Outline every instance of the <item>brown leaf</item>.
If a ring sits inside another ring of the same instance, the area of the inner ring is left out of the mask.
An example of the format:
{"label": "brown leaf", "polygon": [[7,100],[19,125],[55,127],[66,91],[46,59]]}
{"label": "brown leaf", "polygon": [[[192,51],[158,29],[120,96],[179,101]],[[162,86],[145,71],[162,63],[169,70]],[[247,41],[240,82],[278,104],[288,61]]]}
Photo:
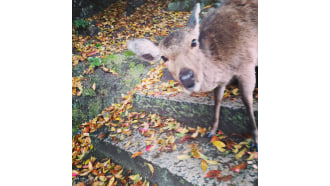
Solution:
{"label": "brown leaf", "polygon": [[83,182],[80,182],[75,185],[76,186],[85,186],[87,185]]}
{"label": "brown leaf", "polygon": [[230,170],[232,170],[237,173],[241,170],[246,168],[247,164],[246,162],[242,162],[242,163],[236,166],[230,168]]}
{"label": "brown leaf", "polygon": [[92,186],[99,186],[104,182],[98,181],[97,181],[93,183]]}
{"label": "brown leaf", "polygon": [[208,172],[204,177],[212,178],[217,177],[221,177],[221,173],[220,175],[221,171],[222,170],[212,170]]}
{"label": "brown leaf", "polygon": [[188,141],[189,139],[193,139],[189,134],[185,136],[180,138],[178,143],[184,143]]}
{"label": "brown leaf", "polygon": [[232,175],[228,175],[223,177],[220,179],[223,181],[228,181],[232,179]]}

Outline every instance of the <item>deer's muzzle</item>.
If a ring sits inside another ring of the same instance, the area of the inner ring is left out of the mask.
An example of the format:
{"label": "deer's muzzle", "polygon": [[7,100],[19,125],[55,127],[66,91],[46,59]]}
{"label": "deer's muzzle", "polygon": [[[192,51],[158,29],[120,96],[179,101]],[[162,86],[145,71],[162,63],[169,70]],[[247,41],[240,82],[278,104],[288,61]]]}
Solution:
{"label": "deer's muzzle", "polygon": [[182,84],[186,89],[190,89],[190,88],[194,87],[195,83],[195,76],[193,71],[189,69],[185,68],[181,70],[179,74],[179,78]]}

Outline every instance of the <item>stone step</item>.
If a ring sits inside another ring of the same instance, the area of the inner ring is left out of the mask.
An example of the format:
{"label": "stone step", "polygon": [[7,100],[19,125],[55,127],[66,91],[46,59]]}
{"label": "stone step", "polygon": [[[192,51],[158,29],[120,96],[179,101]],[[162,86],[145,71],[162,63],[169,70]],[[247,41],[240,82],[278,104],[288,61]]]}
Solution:
{"label": "stone step", "polygon": [[[189,95],[183,92],[174,94],[156,95],[158,96],[146,95],[144,91],[140,90],[135,93],[133,97],[133,109],[138,112],[156,113],[160,115],[176,118],[179,121],[192,127],[200,126],[203,127],[212,127],[214,116],[214,105],[213,92],[209,92],[206,96],[202,96],[198,97]],[[227,135],[234,133],[243,134],[249,133],[249,120],[247,111],[242,101],[240,95],[234,100],[226,99],[222,101],[220,112],[219,128]],[[161,78],[161,82],[165,82],[173,79],[167,69],[163,69],[163,77]],[[258,123],[257,101],[254,99],[253,106],[256,123]],[[150,89],[154,89],[152,86]]]}
{"label": "stone step", "polygon": [[[176,118],[179,121],[184,123],[191,127],[195,127],[199,126],[207,128],[213,126],[214,112],[214,104],[213,100],[208,97],[193,97],[186,94],[176,95],[172,97],[160,96],[155,97],[148,95],[144,95],[138,92],[133,95],[133,109],[138,112],[156,113],[160,115],[165,116]],[[221,107],[220,112],[220,121],[219,127],[224,133],[229,135],[233,133],[244,134],[249,133],[249,120],[246,108],[243,104],[241,98],[237,98],[236,100],[224,100]],[[257,102],[254,100],[254,111],[256,122],[258,122]]]}
{"label": "stone step", "polygon": [[[254,159],[252,164],[248,164],[246,168],[237,173],[229,168],[239,164],[245,160],[247,155],[243,158],[236,160],[233,152],[228,154],[219,152],[210,142],[209,138],[199,136],[195,139],[191,139],[184,143],[181,143],[179,137],[175,136],[175,141],[176,149],[169,152],[162,152],[159,150],[161,146],[156,143],[154,150],[146,151],[146,145],[145,140],[149,139],[140,133],[138,128],[132,130],[131,135],[120,141],[118,135],[117,139],[108,136],[100,140],[98,136],[105,133],[110,132],[109,135],[115,134],[110,131],[110,126],[103,126],[90,134],[96,157],[101,158],[109,158],[114,162],[123,166],[124,170],[132,170],[133,174],[141,174],[144,181],[145,177],[149,181],[151,185],[157,184],[161,186],[174,185],[172,186],[182,185],[186,186],[193,185],[219,185],[226,186],[243,185],[247,186],[257,185],[258,171],[255,167],[257,163],[257,159]],[[201,165],[202,159],[192,157],[185,160],[180,160],[176,157],[179,155],[191,155],[191,144],[196,144],[202,149],[201,153],[207,156],[209,160],[213,160],[219,162],[216,166],[210,164],[205,172],[202,170]],[[218,182],[216,178],[206,178],[205,175],[209,170],[221,170],[221,176],[232,175],[232,179],[228,181],[224,181]],[[160,133],[159,129],[155,128],[156,134],[160,134],[158,139],[171,135],[170,131]],[[132,155],[142,150],[143,154],[134,158],[131,158]],[[152,164],[154,170],[153,176],[147,164]],[[130,145],[126,147],[125,146],[130,140]]]}
{"label": "stone step", "polygon": [[[142,123],[131,124],[129,128],[133,133],[118,141],[121,135],[111,131],[111,126],[103,126],[90,134],[91,140],[94,147],[94,152],[100,157],[109,158],[116,163],[122,165],[125,170],[132,170],[134,174],[140,173],[143,178],[147,178],[151,185],[156,184],[161,185],[220,185],[224,186],[229,185],[257,185],[258,177],[258,171],[255,167],[259,160],[254,159],[246,168],[237,173],[229,169],[245,161],[247,155],[240,159],[235,159],[236,154],[232,152],[228,153],[222,153],[211,143],[209,138],[199,136],[184,143],[180,143],[180,138],[173,135],[174,131],[154,127],[156,137],[157,135],[157,140],[161,138],[166,139],[166,137],[171,135],[175,136],[175,141],[176,149],[168,152],[161,152],[161,144],[155,144],[155,149],[150,151],[146,150],[146,141],[148,137],[143,136],[138,127],[131,127],[134,125],[138,126]],[[181,126],[186,128],[191,127],[195,128],[200,127],[209,128],[213,121],[213,98],[209,96],[196,97],[185,94],[182,92],[168,95],[158,95],[156,96],[146,95],[141,91],[137,91],[133,97],[133,111],[151,113],[155,113],[160,116],[171,117],[179,121]],[[248,119],[246,111],[240,99],[234,100],[226,100],[222,103],[220,121],[221,128],[224,133],[229,135],[233,133],[244,134],[248,132]],[[196,144],[202,149],[201,153],[207,156],[209,160],[213,160],[220,163],[216,165],[209,165],[205,173],[201,167],[202,159],[192,157],[185,160],[178,160],[177,155],[190,155],[191,145]],[[218,182],[216,178],[206,178],[205,175],[209,170],[221,170],[221,176],[232,175],[232,180]],[[143,154],[135,158],[131,158],[134,153],[143,151]],[[257,120],[257,102],[254,102],[255,115]],[[152,165],[154,169],[154,174],[152,175],[150,170],[148,164]],[[106,137],[99,139],[98,136],[107,133]],[[165,70],[163,77],[169,76]],[[165,83],[169,78],[161,80]],[[130,145],[124,146],[130,141]],[[106,117],[106,113],[102,114]]]}

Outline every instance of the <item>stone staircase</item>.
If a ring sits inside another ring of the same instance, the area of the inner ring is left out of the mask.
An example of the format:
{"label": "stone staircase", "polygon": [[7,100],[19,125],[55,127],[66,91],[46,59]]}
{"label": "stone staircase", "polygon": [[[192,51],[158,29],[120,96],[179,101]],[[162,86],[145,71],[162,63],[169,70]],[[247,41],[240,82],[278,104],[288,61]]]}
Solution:
{"label": "stone staircase", "polygon": [[[243,162],[247,158],[235,159],[235,153],[222,153],[211,143],[209,138],[198,136],[197,138],[182,142],[177,136],[174,143],[176,146],[175,150],[166,152],[159,152],[160,145],[156,146],[154,150],[146,151],[147,144],[143,142],[149,138],[142,135],[138,128],[133,128],[130,136],[122,140],[113,140],[113,137],[98,138],[99,134],[110,133],[110,126],[102,126],[90,135],[94,148],[94,153],[100,157],[110,157],[111,160],[121,165],[127,170],[132,170],[134,174],[140,173],[142,177],[147,179],[153,185],[155,184],[167,186],[172,185],[257,185],[258,179],[258,171],[256,167],[258,160],[254,159],[248,163],[246,168],[237,173],[229,168]],[[163,96],[165,95],[154,96],[146,95],[138,91],[133,95],[133,111],[139,112],[154,113],[163,116],[175,118],[184,127],[203,127],[208,129],[211,126],[213,118],[213,100],[210,96],[202,97],[194,97],[183,93],[172,96]],[[225,100],[222,105],[220,118],[220,127],[223,132],[228,135],[233,133],[240,134],[245,134],[248,130],[248,119],[245,107],[240,99],[234,100]],[[179,160],[177,155],[190,155],[190,148],[193,143],[202,149],[202,154],[206,155],[209,160],[213,160],[218,162],[218,164],[210,164],[205,172],[201,169],[201,159],[192,157],[185,160]],[[206,173],[211,170],[221,170],[221,176],[232,175],[232,179],[228,181],[219,181],[215,178],[209,178],[205,177]],[[165,138],[172,133],[170,132],[159,133],[159,138]],[[144,152],[141,156],[130,158],[137,152]],[[152,174],[147,164],[153,165],[154,173]],[[254,105],[256,120],[257,118],[257,101]],[[161,81],[166,81],[169,79],[164,79]],[[155,128],[156,131],[161,129]]]}

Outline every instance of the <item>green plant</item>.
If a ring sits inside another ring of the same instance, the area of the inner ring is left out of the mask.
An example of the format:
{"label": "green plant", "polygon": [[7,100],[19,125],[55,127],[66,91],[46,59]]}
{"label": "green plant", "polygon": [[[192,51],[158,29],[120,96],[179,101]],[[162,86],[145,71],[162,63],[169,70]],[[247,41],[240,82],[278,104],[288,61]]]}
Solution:
{"label": "green plant", "polygon": [[90,23],[84,20],[85,19],[82,19],[78,20],[74,20],[74,23],[77,29],[81,28],[85,29],[89,24]]}
{"label": "green plant", "polygon": [[133,56],[135,55],[135,53],[129,50],[125,51],[124,52],[124,53],[126,57]]}
{"label": "green plant", "polygon": [[102,63],[100,59],[101,58],[88,58],[88,61],[91,62],[90,65],[91,68],[94,68],[99,66],[103,64]]}
{"label": "green plant", "polygon": [[129,64],[129,68],[134,68],[135,67],[135,63],[134,62],[130,62]]}

